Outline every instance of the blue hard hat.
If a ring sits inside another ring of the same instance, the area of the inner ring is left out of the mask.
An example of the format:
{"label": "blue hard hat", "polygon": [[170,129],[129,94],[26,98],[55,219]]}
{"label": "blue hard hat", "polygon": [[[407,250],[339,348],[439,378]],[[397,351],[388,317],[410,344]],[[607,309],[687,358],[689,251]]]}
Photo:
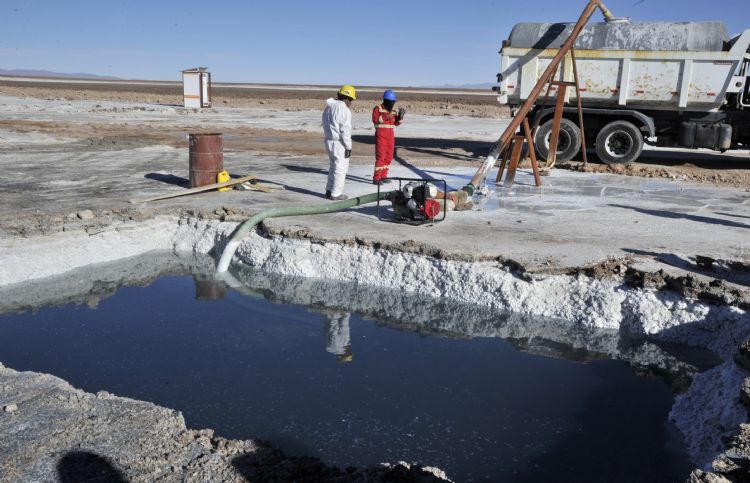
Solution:
{"label": "blue hard hat", "polygon": [[383,100],[387,100],[395,102],[397,101],[397,97],[395,92],[392,90],[386,90],[383,95]]}

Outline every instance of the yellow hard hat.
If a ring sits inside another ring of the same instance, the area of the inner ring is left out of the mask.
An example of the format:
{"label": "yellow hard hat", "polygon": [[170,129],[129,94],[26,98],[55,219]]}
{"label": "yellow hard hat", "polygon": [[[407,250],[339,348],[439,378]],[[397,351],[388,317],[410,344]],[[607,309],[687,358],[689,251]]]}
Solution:
{"label": "yellow hard hat", "polygon": [[345,85],[340,88],[339,93],[340,94],[349,97],[354,100],[356,100],[356,90],[353,86],[349,85]]}

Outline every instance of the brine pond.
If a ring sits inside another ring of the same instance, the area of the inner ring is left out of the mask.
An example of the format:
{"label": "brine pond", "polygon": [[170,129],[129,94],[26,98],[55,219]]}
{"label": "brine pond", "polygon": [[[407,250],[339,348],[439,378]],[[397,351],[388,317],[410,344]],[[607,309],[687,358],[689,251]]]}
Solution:
{"label": "brine pond", "polygon": [[51,373],[88,392],[105,390],[117,395],[144,400],[181,411],[189,428],[213,428],[220,437],[265,440],[289,454],[320,457],[327,465],[366,466],[401,460],[439,467],[456,481],[545,481],[610,482],[683,481],[692,469],[682,437],[667,418],[677,393],[686,389],[695,374],[711,365],[711,357],[703,352],[625,340],[615,331],[583,330],[563,321],[536,320],[465,305],[343,283],[265,275],[251,271],[234,272],[230,284],[184,270],[166,270],[147,279],[80,282],[75,276],[61,279],[87,288],[78,294],[73,288],[33,307],[20,307],[0,315],[0,362],[14,369]]}

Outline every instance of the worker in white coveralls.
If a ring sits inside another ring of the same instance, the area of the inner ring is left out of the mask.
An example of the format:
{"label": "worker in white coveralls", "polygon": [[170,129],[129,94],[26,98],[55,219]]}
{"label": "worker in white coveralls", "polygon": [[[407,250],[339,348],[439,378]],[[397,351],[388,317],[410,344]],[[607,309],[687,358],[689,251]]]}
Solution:
{"label": "worker in white coveralls", "polygon": [[352,133],[351,121],[352,117],[350,109],[351,104],[356,98],[356,92],[354,87],[349,85],[343,85],[339,91],[336,99],[330,98],[326,101],[327,105],[322,116],[326,150],[328,154],[330,162],[326,192],[326,198],[333,200],[347,200],[347,196],[343,194],[345,179],[348,171],[352,148],[351,131]]}
{"label": "worker in white coveralls", "polygon": [[349,325],[350,313],[346,312],[327,312],[326,316],[328,320],[326,328],[327,344],[326,350],[330,353],[336,355],[338,362],[342,363],[351,362],[353,358],[351,347],[350,330]]}

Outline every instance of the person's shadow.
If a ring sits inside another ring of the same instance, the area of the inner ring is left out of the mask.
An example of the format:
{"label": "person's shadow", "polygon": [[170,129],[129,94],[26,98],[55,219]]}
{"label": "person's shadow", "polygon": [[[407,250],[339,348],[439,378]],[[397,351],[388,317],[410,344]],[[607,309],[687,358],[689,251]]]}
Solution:
{"label": "person's shadow", "polygon": [[70,451],[61,458],[57,464],[57,470],[60,483],[78,483],[82,482],[99,483],[129,483],[126,477],[106,458],[91,452],[83,451]]}

